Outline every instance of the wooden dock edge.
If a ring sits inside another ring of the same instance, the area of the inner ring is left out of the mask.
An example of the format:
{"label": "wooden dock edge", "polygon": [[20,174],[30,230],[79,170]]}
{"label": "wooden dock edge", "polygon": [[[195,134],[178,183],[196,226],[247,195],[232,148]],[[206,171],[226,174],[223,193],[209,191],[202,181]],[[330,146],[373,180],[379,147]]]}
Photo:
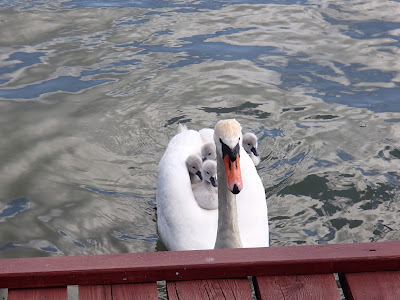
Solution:
{"label": "wooden dock edge", "polygon": [[322,245],[284,246],[265,248],[226,249],[214,250],[184,251],[175,251],[96,255],[0,259],[0,288],[16,288],[49,287],[75,285],[107,284],[189,280],[202,279],[234,278],[250,276],[270,276],[308,274],[344,273],[359,272],[390,271],[400,270],[400,241]]}

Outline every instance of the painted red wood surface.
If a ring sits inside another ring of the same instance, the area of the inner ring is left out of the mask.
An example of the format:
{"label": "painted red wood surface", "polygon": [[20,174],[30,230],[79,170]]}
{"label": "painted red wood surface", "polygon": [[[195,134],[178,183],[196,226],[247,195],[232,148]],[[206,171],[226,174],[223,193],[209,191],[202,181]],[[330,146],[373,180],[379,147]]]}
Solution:
{"label": "painted red wood surface", "polygon": [[148,283],[126,284],[104,285],[99,285],[79,286],[79,300],[137,300],[142,300],[151,299],[158,300],[158,293],[157,286],[156,282],[152,283]]}
{"label": "painted red wood surface", "polygon": [[347,299],[362,300],[366,299],[387,300],[396,300],[400,299],[400,271],[392,271],[390,272],[376,272],[354,273],[345,274],[340,276],[343,291]]}
{"label": "painted red wood surface", "polygon": [[184,281],[168,282],[167,283],[168,300],[191,299],[189,300],[229,299],[252,300],[252,296],[248,278],[243,278],[241,279],[225,279],[203,280]]}
{"label": "painted red wood surface", "polygon": [[79,300],[112,300],[111,287],[111,285],[89,285],[85,286],[79,286]]}
{"label": "painted red wood surface", "polygon": [[54,288],[47,288],[25,289],[19,289],[15,290],[11,289],[8,290],[8,300],[63,300],[67,300],[67,287],[56,287]]}
{"label": "painted red wood surface", "polygon": [[18,288],[52,286],[106,284],[141,282],[155,282],[159,280],[175,281],[180,280],[203,279],[211,279],[235,277],[308,274],[317,273],[338,273],[400,270],[400,241],[390,242],[303,246],[293,246],[262,248],[191,251],[139,253],[82,256],[0,259],[0,288]]}
{"label": "painted red wood surface", "polygon": [[152,283],[147,283],[125,284],[118,284],[112,285],[112,292],[113,300],[158,300],[158,293],[157,286],[156,282]]}
{"label": "painted red wood surface", "polygon": [[255,289],[258,299],[265,300],[285,300],[290,299],[303,300],[340,300],[341,298],[336,282],[335,278],[333,274],[316,274],[314,275],[277,276],[262,276],[255,278]]}

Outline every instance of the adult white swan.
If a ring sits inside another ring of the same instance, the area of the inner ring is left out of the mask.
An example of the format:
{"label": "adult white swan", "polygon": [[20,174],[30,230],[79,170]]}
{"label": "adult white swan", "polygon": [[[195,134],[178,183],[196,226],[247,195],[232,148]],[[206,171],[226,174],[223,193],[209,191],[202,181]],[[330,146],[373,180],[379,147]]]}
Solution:
{"label": "adult white swan", "polygon": [[200,149],[205,142],[209,142],[209,138],[203,138],[202,131],[184,130],[172,138],[158,166],[156,199],[157,203],[157,220],[159,236],[166,247],[170,250],[189,250],[234,247],[263,247],[269,245],[269,235],[267,209],[264,188],[252,161],[242,146],[242,136],[240,124],[235,120],[224,120],[217,123],[213,137],[217,149],[218,187],[218,195],[219,207],[215,210],[205,210],[198,206],[193,194],[189,176],[185,162],[188,156],[195,154],[200,155]]}

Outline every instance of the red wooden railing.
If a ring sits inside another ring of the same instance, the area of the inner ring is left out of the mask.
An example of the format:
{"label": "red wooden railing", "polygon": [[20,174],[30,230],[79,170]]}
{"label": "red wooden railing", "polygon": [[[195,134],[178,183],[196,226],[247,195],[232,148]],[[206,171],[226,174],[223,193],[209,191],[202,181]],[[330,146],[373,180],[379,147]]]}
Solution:
{"label": "red wooden railing", "polygon": [[333,273],[339,273],[345,299],[400,299],[400,242],[390,242],[279,247],[244,249],[230,249],[195,251],[163,252],[79,256],[0,259],[0,288],[8,288],[8,299],[67,299],[67,285],[79,285],[79,299],[158,299],[157,281],[166,281],[166,291],[169,299],[252,299],[251,287],[247,276],[252,276],[256,298],[264,299],[342,299]]}

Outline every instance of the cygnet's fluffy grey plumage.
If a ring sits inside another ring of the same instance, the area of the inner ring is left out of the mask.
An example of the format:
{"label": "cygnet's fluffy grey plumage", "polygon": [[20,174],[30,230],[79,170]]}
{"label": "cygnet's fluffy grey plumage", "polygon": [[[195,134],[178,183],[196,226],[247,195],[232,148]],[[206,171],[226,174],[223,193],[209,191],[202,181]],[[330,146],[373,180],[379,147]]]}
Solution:
{"label": "cygnet's fluffy grey plumage", "polygon": [[258,151],[258,144],[257,137],[255,134],[251,133],[246,133],[244,134],[243,135],[243,146],[244,150],[248,153],[252,160],[255,166],[257,166],[260,162],[260,157]]}
{"label": "cygnet's fluffy grey plumage", "polygon": [[210,210],[218,208],[218,200],[217,177],[216,179],[217,173],[217,165],[216,161],[211,160],[207,160],[203,163],[202,170],[203,179],[202,181],[192,185],[193,193],[198,204],[202,208]]}
{"label": "cygnet's fluffy grey plumage", "polygon": [[210,160],[216,160],[216,147],[214,143],[213,142],[209,142],[204,144],[201,149],[201,153],[203,161]]}
{"label": "cygnet's fluffy grey plumage", "polygon": [[201,172],[202,168],[202,160],[200,156],[196,155],[190,155],[186,160],[186,165],[190,176],[190,180],[192,184],[194,183],[201,182],[202,180],[202,176]]}

